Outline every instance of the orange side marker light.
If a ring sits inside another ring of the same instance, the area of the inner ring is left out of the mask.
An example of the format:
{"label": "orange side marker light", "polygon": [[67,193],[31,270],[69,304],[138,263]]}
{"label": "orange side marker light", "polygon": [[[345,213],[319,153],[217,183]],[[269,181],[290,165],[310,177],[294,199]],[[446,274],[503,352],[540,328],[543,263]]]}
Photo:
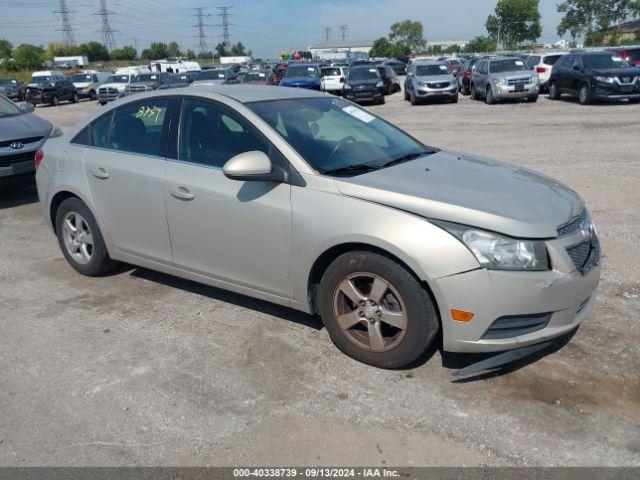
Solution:
{"label": "orange side marker light", "polygon": [[456,321],[466,323],[470,322],[474,317],[474,313],[460,310],[452,309],[451,312],[451,316],[454,321]]}

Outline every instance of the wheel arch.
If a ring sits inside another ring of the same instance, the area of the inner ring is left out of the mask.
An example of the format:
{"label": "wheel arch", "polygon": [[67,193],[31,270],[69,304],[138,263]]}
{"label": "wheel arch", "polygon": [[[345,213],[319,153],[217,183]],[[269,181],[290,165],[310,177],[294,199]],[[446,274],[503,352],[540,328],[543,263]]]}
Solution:
{"label": "wheel arch", "polygon": [[318,314],[317,295],[318,287],[325,271],[332,262],[341,255],[345,253],[359,251],[365,251],[378,254],[387,257],[400,265],[408,271],[425,290],[430,297],[433,303],[438,316],[438,321],[440,321],[438,303],[433,291],[427,280],[423,279],[424,275],[419,275],[417,271],[401,258],[388,250],[374,245],[362,242],[348,242],[334,245],[328,248],[317,257],[309,272],[307,282],[307,296],[309,303],[311,314]]}

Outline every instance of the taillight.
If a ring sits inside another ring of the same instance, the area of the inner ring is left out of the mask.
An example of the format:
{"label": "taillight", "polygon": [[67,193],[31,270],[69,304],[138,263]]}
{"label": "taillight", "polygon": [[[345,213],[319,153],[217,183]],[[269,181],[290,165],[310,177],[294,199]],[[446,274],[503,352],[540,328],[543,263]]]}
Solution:
{"label": "taillight", "polygon": [[345,82],[345,78],[344,77],[340,77],[340,83],[344,83]]}
{"label": "taillight", "polygon": [[545,67],[536,67],[537,74],[538,73],[544,73],[548,71],[549,70]]}
{"label": "taillight", "polygon": [[468,71],[465,73],[465,77],[469,79],[471,78],[471,73],[472,72]]}
{"label": "taillight", "polygon": [[35,166],[37,169],[40,165],[43,159],[44,154],[42,150],[39,150],[35,152],[34,160],[35,162]]}

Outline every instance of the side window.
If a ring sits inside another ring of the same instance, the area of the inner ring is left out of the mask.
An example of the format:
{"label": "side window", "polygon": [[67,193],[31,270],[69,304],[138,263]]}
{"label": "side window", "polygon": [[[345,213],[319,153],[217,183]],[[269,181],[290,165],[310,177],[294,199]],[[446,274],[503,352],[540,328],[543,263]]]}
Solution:
{"label": "side window", "polygon": [[582,62],[580,58],[581,57],[574,57],[572,63],[571,68],[576,68],[574,67],[581,68],[582,68]]}
{"label": "side window", "polygon": [[91,133],[89,141],[89,145],[97,147],[106,148],[108,147],[109,139],[109,135],[113,116],[113,112],[109,114],[104,116],[93,122],[91,129]]}
{"label": "side window", "polygon": [[93,83],[97,83],[98,81],[97,75],[93,75],[92,77],[92,81]]}
{"label": "side window", "polygon": [[228,108],[210,101],[195,99],[185,99],[182,106],[179,145],[179,159],[212,167],[221,168],[229,159],[238,154],[250,151],[257,150],[269,154],[270,144],[250,126],[247,121]]}
{"label": "side window", "polygon": [[116,110],[109,144],[111,149],[128,152],[159,156],[161,152],[161,142],[164,120],[169,101],[165,98],[150,98],[145,100],[128,104]]}

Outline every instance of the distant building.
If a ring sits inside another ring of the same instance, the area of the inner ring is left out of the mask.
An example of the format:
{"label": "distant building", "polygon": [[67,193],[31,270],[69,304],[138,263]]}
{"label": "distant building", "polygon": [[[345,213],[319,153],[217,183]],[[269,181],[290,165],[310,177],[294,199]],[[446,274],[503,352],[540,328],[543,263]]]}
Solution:
{"label": "distant building", "polygon": [[457,46],[464,49],[469,42],[468,40],[441,40],[437,41],[427,41],[427,49],[435,47],[440,47],[441,50],[445,50],[453,46]]}
{"label": "distant building", "polygon": [[335,41],[325,42],[309,46],[308,49],[314,58],[318,58],[322,60],[339,60],[365,58],[368,57],[370,51],[373,45],[373,41],[350,41]]}
{"label": "distant building", "polygon": [[608,41],[614,34],[618,34],[618,38],[621,43],[626,43],[631,44],[640,43],[640,19],[636,19],[622,23],[613,27],[609,29],[609,35],[607,39]]}
{"label": "distant building", "polygon": [[570,42],[565,39],[561,39],[559,40],[553,44],[553,48],[560,49],[569,49],[570,47]]}
{"label": "distant building", "polygon": [[58,67],[64,68],[81,67],[87,66],[89,62],[88,57],[84,56],[62,56],[60,57],[54,57],[54,65]]}

